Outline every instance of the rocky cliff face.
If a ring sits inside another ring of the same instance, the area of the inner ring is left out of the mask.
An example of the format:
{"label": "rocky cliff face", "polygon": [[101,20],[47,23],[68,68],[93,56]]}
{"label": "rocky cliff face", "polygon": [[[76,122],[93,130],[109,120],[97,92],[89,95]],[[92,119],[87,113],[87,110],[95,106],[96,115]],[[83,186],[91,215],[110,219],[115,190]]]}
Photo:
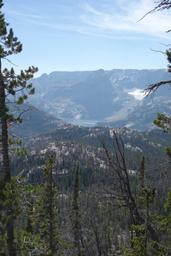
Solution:
{"label": "rocky cliff face", "polygon": [[117,70],[105,71],[104,70],[81,72],[54,72],[48,75],[45,74],[40,77],[33,80],[36,90],[36,94],[31,98],[31,103],[39,109],[44,111],[54,116],[68,121],[73,123],[90,125],[98,122],[113,126],[128,126],[142,130],[152,128],[152,120],[155,118],[156,112],[163,112],[171,114],[171,90],[168,88],[162,88],[156,93],[152,97],[144,98],[143,90],[150,84],[157,82],[157,81],[169,79],[169,74],[163,70]]}

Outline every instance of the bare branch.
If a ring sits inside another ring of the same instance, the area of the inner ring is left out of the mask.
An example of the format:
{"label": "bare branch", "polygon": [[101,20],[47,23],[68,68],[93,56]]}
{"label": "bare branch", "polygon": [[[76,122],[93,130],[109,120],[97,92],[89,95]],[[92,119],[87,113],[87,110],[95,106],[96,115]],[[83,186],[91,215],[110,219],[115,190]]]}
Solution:
{"label": "bare branch", "polygon": [[167,53],[160,50],[150,49],[151,51],[163,54],[163,55],[167,55],[165,54]]}
{"label": "bare branch", "polygon": [[145,92],[146,96],[147,96],[156,91],[160,86],[165,85],[171,85],[171,80],[167,80],[165,81],[161,81],[157,83],[149,85],[147,89],[145,89]]}
{"label": "bare branch", "polygon": [[[159,1],[155,2],[158,3],[154,8],[142,16],[137,22],[141,21],[142,20],[147,16],[152,13],[155,12],[167,9],[170,9],[171,7],[171,0],[161,0],[163,1]],[[171,31],[170,29],[166,32],[170,32]]]}
{"label": "bare branch", "polygon": [[9,58],[4,57],[3,59],[4,59],[10,63],[12,65],[16,67],[18,67],[18,65],[17,65],[8,59]]}

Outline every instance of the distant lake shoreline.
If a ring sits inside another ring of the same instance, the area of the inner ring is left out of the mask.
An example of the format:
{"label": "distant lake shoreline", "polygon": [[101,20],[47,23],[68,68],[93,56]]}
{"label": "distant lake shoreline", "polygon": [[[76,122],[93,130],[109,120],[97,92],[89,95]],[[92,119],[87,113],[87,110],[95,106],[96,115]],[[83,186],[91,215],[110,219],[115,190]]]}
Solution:
{"label": "distant lake shoreline", "polygon": [[65,119],[64,121],[68,122],[66,123],[72,123],[70,124],[86,127],[93,127],[97,125],[100,121],[98,120],[88,120],[84,119],[86,120],[82,119],[77,119],[79,120],[73,119]]}

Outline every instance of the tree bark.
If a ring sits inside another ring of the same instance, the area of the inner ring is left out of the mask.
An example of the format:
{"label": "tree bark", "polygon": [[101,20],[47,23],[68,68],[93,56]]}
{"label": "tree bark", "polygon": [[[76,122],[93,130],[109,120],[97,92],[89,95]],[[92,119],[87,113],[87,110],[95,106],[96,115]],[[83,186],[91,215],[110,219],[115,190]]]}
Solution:
{"label": "tree bark", "polygon": [[[6,102],[5,87],[2,73],[1,62],[1,58],[0,61],[0,112],[1,130],[2,150],[3,173],[2,173],[4,180],[4,186],[11,181],[11,172],[9,154],[8,134],[8,127],[7,120],[8,122],[6,107]],[[16,250],[14,240],[14,221],[12,217],[10,216],[9,220],[6,226],[7,236],[7,242],[8,252],[9,256],[16,256]],[[12,208],[11,206],[10,209],[6,209],[7,213],[8,214],[6,215],[11,214]]]}

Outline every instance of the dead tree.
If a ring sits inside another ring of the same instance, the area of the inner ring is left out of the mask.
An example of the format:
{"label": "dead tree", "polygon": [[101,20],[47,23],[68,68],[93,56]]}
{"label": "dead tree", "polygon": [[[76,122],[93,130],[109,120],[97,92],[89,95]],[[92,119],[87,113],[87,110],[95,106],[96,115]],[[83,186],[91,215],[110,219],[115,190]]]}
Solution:
{"label": "dead tree", "polygon": [[[113,144],[112,149],[113,147],[112,153],[105,144],[106,143],[102,143],[103,148],[105,152],[107,162],[108,166],[114,177],[114,181],[116,189],[114,190],[115,198],[121,202],[121,206],[126,207],[129,211],[130,218],[131,222],[131,224],[136,225],[140,225],[144,223],[145,223],[144,217],[142,215],[138,207],[136,200],[136,198],[132,191],[131,186],[130,177],[126,159],[124,143],[122,139],[118,136],[118,135],[115,130],[113,133]],[[154,241],[158,241],[158,236],[155,230],[149,222],[148,226],[148,230],[151,236],[151,237]]]}

